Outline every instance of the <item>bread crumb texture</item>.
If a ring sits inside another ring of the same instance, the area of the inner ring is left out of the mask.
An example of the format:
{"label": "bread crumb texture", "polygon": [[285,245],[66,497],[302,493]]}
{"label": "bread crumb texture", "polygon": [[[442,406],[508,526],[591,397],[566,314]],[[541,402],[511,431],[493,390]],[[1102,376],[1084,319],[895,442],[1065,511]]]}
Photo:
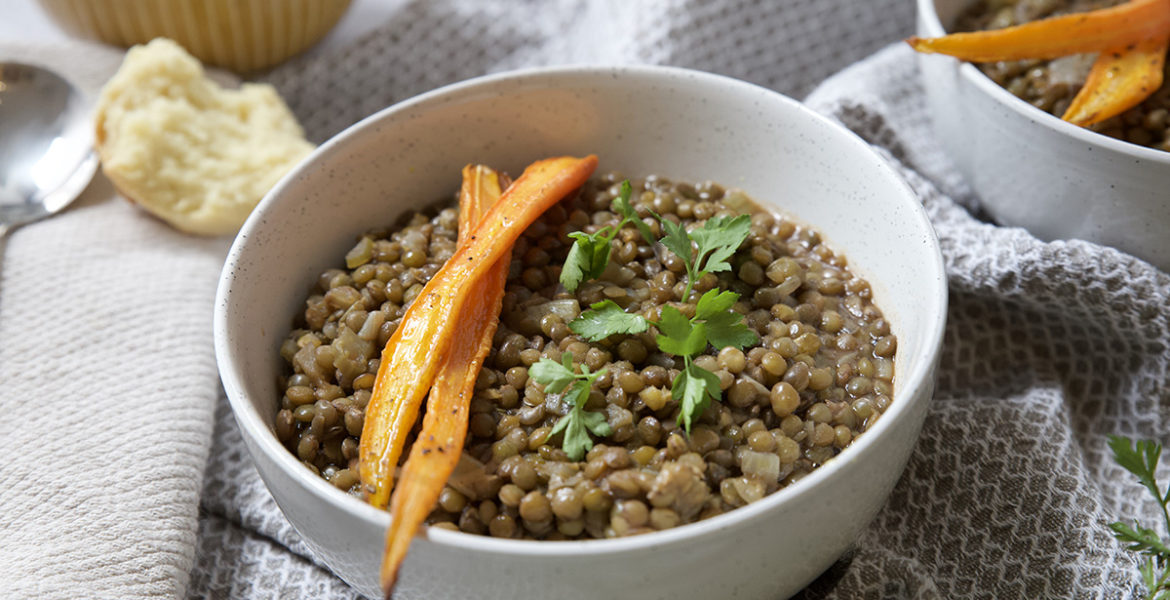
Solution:
{"label": "bread crumb texture", "polygon": [[124,196],[182,231],[206,235],[224,235],[236,232],[260,199],[287,171],[314,149],[289,109],[271,85],[244,83],[237,89],[224,89],[206,77],[201,64],[174,42],[160,37],[145,45],[131,48],[116,75],[104,86],[95,112],[96,140],[104,172]]}

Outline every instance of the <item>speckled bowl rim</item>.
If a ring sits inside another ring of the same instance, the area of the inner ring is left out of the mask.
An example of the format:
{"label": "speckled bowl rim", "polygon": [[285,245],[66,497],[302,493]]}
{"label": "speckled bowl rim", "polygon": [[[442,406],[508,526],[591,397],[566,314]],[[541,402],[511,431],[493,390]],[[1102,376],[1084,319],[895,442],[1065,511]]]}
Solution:
{"label": "speckled bowl rim", "polygon": [[[244,435],[307,492],[334,509],[355,515],[373,527],[388,528],[390,515],[339,490],[305,468],[279,442],[270,427],[270,419],[261,416],[242,391],[241,375],[232,364],[227,336],[228,306],[232,276],[244,245],[263,224],[264,214],[277,197],[287,194],[313,163],[343,146],[357,133],[374,127],[394,113],[441,103],[453,97],[476,94],[479,89],[504,82],[529,83],[535,79],[569,76],[604,77],[631,76],[665,84],[700,79],[756,96],[773,107],[768,110],[791,110],[822,124],[831,136],[839,137],[849,152],[857,153],[888,174],[888,184],[898,187],[916,222],[909,224],[927,235],[933,249],[933,263],[924,266],[924,296],[933,297],[922,314],[929,319],[924,328],[924,344],[914,353],[914,370],[905,375],[901,396],[908,399],[931,385],[944,334],[947,310],[948,290],[939,242],[923,206],[899,173],[855,134],[794,100],[773,91],[733,78],[690,69],[654,66],[571,66],[525,69],[484,76],[445,86],[392,105],[362,120],[328,140],[279,181],[254,210],[231,247],[217,291],[214,324],[214,337],[217,362],[230,404]],[[701,538],[708,533],[730,528],[742,521],[780,510],[794,498],[813,493],[848,464],[863,457],[909,409],[910,403],[895,400],[876,426],[834,458],[797,482],[756,502],[699,522],[637,536],[598,540],[547,541],[502,539],[424,526],[423,535],[433,544],[465,550],[517,557],[568,557],[643,550]]]}
{"label": "speckled bowl rim", "polygon": [[[1009,92],[969,62],[961,62],[958,66],[961,76],[985,94],[998,101],[1033,123],[1067,136],[1087,146],[1098,147],[1137,158],[1170,166],[1170,152],[1158,150],[1123,141],[1074,125],[1032,105]],[[939,18],[936,6],[937,0],[917,0],[917,7],[927,37],[939,37],[947,34]],[[958,60],[939,55],[937,59]],[[958,0],[969,3],[974,0]]]}

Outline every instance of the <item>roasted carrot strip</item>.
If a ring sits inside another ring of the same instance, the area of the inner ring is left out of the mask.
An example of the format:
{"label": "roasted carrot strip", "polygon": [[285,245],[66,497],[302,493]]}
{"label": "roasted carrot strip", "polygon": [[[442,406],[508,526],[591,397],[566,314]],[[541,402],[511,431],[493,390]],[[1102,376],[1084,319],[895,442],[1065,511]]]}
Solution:
{"label": "roasted carrot strip", "polygon": [[383,352],[372,395],[366,410],[359,451],[360,475],[368,503],[380,508],[386,507],[393,485],[394,471],[408,435],[417,418],[422,399],[433,383],[438,367],[445,359],[460,322],[454,317],[461,313],[470,296],[470,289],[512,246],[521,233],[547,209],[585,182],[596,167],[597,158],[591,155],[584,158],[562,157],[543,160],[530,165],[489,211],[466,245],[458,248],[455,253],[427,284],[403,317]]}
{"label": "roasted carrot strip", "polygon": [[[421,432],[413,445],[391,500],[392,521],[387,534],[381,573],[383,589],[389,599],[399,569],[415,533],[436,503],[440,493],[459,459],[468,426],[468,408],[478,374],[489,351],[498,322],[511,254],[510,250],[493,264],[486,275],[471,285],[470,298],[457,318],[468,325],[440,368],[429,396]],[[460,245],[468,243],[470,235],[489,208],[501,195],[499,174],[484,166],[464,167],[462,190],[460,196]]]}
{"label": "roasted carrot strip", "polygon": [[906,40],[917,51],[927,53],[941,53],[974,62],[1031,59],[1050,59],[1071,54],[1098,52],[1129,46],[1150,38],[1163,38],[1170,33],[1170,0],[1133,0],[1124,4],[1104,9],[1049,18],[1003,29],[953,34],[937,38],[924,38],[912,37]]}
{"label": "roasted carrot strip", "polygon": [[1119,114],[1140,103],[1162,86],[1163,68],[1168,47],[1167,38],[1143,40],[1134,46],[1119,50],[1102,52],[1095,62],[1083,87],[1074,98],[1062,119],[1080,126],[1089,126]]}

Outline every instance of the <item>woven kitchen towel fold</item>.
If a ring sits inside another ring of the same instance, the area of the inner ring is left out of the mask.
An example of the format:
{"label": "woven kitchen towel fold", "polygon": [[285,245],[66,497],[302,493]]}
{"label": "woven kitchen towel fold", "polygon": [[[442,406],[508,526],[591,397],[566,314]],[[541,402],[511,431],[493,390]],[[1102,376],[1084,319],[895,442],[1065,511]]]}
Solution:
{"label": "woven kitchen towel fold", "polygon": [[777,3],[752,0],[605,0],[601,1],[549,0],[410,0],[402,4],[386,25],[348,48],[324,55],[307,56],[288,62],[263,78],[277,87],[302,122],[310,139],[319,142],[358,120],[393,103],[446,84],[489,73],[519,68],[571,64],[665,64],[710,71],[750,81],[795,97],[803,96],[825,77],[911,31],[913,4],[905,0],[786,0]]}
{"label": "woven kitchen towel fold", "polygon": [[[211,345],[211,315],[215,283],[230,240],[196,238],[179,233],[122,200],[100,173],[74,206],[54,218],[17,229],[0,242],[0,408],[0,570],[0,599],[173,598],[184,594],[195,553],[198,497],[208,452],[218,381]],[[0,44],[0,57],[50,65],[93,95],[117,67],[123,53],[101,46],[80,43],[53,47]]]}
{"label": "woven kitchen towel fold", "polygon": [[921,197],[940,238],[950,281],[951,303],[935,398],[910,465],[888,504],[858,543],[858,552],[833,589],[834,597],[983,598],[1128,598],[1138,594],[1135,558],[1112,539],[1105,523],[1126,516],[1157,524],[1160,513],[1128,474],[1112,462],[1105,440],[1110,433],[1167,441],[1166,419],[1170,396],[1170,275],[1121,252],[1080,241],[1043,243],[1021,230],[976,221],[947,194],[965,195],[966,189],[931,134],[914,55],[898,44],[826,81],[806,101],[854,130],[892,160]]}

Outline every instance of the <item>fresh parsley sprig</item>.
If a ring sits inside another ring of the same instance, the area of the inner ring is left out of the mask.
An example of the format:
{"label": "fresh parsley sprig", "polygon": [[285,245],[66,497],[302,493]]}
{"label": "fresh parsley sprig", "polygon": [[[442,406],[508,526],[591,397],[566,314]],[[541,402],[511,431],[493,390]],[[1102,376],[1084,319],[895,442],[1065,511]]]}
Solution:
{"label": "fresh parsley sprig", "polygon": [[[735,292],[712,289],[704,293],[695,304],[694,316],[688,317],[674,306],[663,306],[659,321],[652,321],[640,315],[629,313],[611,299],[596,303],[568,324],[570,330],[590,341],[599,341],[616,334],[635,334],[647,331],[652,324],[659,329],[656,342],[662,352],[683,358],[683,369],[672,383],[672,398],[679,403],[679,421],[689,434],[692,424],[713,400],[722,396],[717,374],[697,366],[692,359],[710,346],[720,349],[728,346],[740,348],[758,343],[758,337],[743,322],[743,315],[731,309],[740,297]],[[599,278],[608,264],[612,241],[626,224],[633,223],[648,244],[660,243],[683,262],[687,280],[681,300],[687,303],[697,281],[706,274],[731,270],[730,259],[747,238],[751,224],[750,215],[716,216],[690,231],[682,224],[648,211],[660,223],[664,236],[658,241],[630,202],[631,186],[626,180],[611,208],[623,218],[616,226],[603,228],[593,234],[578,232],[570,234],[575,240],[562,269],[560,280],[567,291],[574,292],[583,280]],[[592,443],[584,432],[585,425],[574,425],[572,413],[557,424],[557,430],[577,427],[572,443],[574,450],[591,447]],[[564,449],[570,452],[570,439],[566,434]],[[566,369],[559,374],[562,378],[573,371]]]}
{"label": "fresh parsley sprig", "polygon": [[719,399],[721,392],[719,378],[713,373],[694,364],[691,357],[704,351],[708,345],[718,348],[733,347],[740,349],[758,343],[758,337],[743,321],[743,315],[730,309],[739,298],[737,293],[712,289],[702,295],[696,305],[694,317],[688,318],[671,305],[662,309],[662,321],[657,325],[662,333],[656,339],[661,351],[684,357],[684,368],[672,385],[672,398],[678,402],[680,407],[679,419],[689,434],[693,420],[705,411],[711,400]]}
{"label": "fresh parsley sprig", "polygon": [[638,216],[629,200],[632,188],[628,180],[622,182],[619,195],[612,204],[613,210],[622,216],[622,220],[615,226],[606,226],[591,234],[580,231],[568,234],[575,240],[568,254],[560,275],[560,283],[570,292],[575,292],[582,281],[600,277],[604,272],[608,264],[613,239],[627,223],[633,223],[648,243],[653,243],[653,235],[650,229]]}
{"label": "fresh parsley sprig", "polygon": [[732,270],[728,260],[745,240],[750,230],[751,221],[748,215],[718,216],[708,219],[703,225],[688,232],[684,226],[667,219],[658,218],[666,233],[661,243],[684,262],[687,275],[687,282],[681,300],[687,302],[694,285],[704,274]]}
{"label": "fresh parsley sprig", "polygon": [[740,349],[758,343],[758,337],[743,321],[743,315],[731,309],[740,296],[734,292],[712,289],[703,294],[695,305],[694,316],[689,318],[674,306],[667,305],[662,308],[659,321],[653,321],[641,315],[626,312],[612,300],[605,300],[594,304],[568,325],[571,330],[589,341],[599,341],[616,334],[634,334],[647,331],[652,324],[660,331],[655,340],[661,352],[684,358],[684,368],[672,384],[672,397],[680,406],[679,421],[689,434],[692,423],[721,392],[719,379],[715,374],[694,364],[692,358],[706,350],[709,345],[716,348],[735,347]]}
{"label": "fresh parsley sprig", "polygon": [[1170,599],[1170,569],[1166,569],[1157,567],[1153,559],[1149,559],[1138,567],[1144,584],[1148,592],[1146,598],[1148,600],[1166,600]]}
{"label": "fresh parsley sprig", "polygon": [[[1127,549],[1147,557],[1139,570],[1147,591],[1147,600],[1170,600],[1170,550],[1157,531],[1145,527],[1135,520],[1132,525],[1119,521],[1108,524],[1115,538],[1125,544]],[[1166,531],[1170,535],[1170,487],[1164,492],[1160,490],[1156,478],[1156,470],[1162,450],[1161,443],[1143,440],[1135,442],[1127,438],[1113,435],[1109,437],[1109,445],[1118,464],[1137,477],[1138,481],[1154,496],[1161,508]]]}
{"label": "fresh parsley sprig", "polygon": [[564,352],[561,364],[547,358],[543,358],[529,368],[528,375],[533,379],[544,386],[545,392],[554,394],[565,392],[562,398],[571,404],[570,411],[557,422],[549,433],[550,437],[560,432],[564,432],[562,447],[571,460],[578,461],[594,446],[589,431],[600,438],[613,434],[604,413],[584,410],[594,382],[606,369],[591,373],[587,365],[581,364],[582,373],[577,373],[573,368],[572,353]]}

